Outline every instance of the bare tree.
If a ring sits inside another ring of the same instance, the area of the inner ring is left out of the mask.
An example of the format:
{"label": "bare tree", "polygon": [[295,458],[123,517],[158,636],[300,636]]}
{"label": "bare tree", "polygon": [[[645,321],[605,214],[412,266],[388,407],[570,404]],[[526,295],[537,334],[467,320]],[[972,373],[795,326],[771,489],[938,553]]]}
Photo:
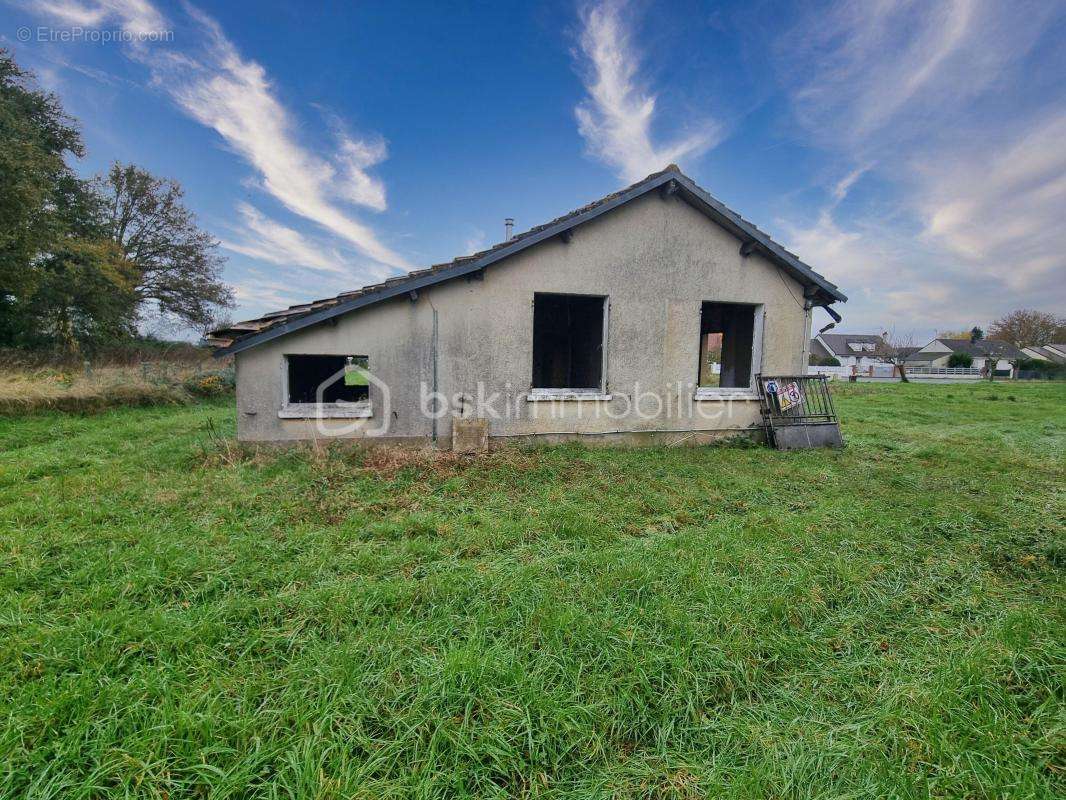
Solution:
{"label": "bare tree", "polygon": [[915,344],[916,338],[913,332],[900,332],[893,328],[882,333],[883,345],[878,345],[878,355],[887,362],[894,365],[902,382],[910,382],[906,372],[905,359],[919,346]]}
{"label": "bare tree", "polygon": [[1059,317],[1054,314],[1032,310],[1020,309],[1011,312],[1000,319],[992,323],[989,329],[989,338],[1009,342],[1020,348],[1059,342],[1066,340],[1066,317]]}

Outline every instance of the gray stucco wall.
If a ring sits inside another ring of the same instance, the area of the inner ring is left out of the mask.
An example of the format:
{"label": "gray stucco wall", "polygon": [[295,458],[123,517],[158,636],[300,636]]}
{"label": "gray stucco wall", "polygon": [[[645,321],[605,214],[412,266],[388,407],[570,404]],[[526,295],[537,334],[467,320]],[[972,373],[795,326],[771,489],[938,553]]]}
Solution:
{"label": "gray stucco wall", "polygon": [[[388,438],[429,438],[433,424],[422,411],[423,387],[431,387],[433,310],[438,316],[438,389],[453,402],[460,393],[472,399],[499,393],[498,416],[489,421],[490,436],[593,434],[666,431],[726,431],[747,429],[759,422],[758,403],[754,399],[693,401],[693,386],[697,379],[701,303],[707,301],[748,303],[761,305],[761,359],[753,372],[794,374],[803,371],[811,321],[803,308],[803,287],[760,255],[739,256],[739,241],[683,201],[651,193],[577,228],[571,241],[548,240],[487,269],[482,281],[457,280],[421,291],[416,301],[395,298],[244,351],[236,355],[238,434],[243,441],[273,441],[322,437],[323,429],[358,438],[388,420]],[[532,374],[533,292],[552,292],[607,295],[609,303],[606,379],[612,400],[550,403],[526,401]],[[370,387],[374,417],[364,421],[280,419],[285,354],[368,355],[370,371],[389,387],[389,409],[378,386]],[[436,423],[441,446],[450,442],[450,420],[446,417]],[[660,397],[634,411],[637,387]]]}

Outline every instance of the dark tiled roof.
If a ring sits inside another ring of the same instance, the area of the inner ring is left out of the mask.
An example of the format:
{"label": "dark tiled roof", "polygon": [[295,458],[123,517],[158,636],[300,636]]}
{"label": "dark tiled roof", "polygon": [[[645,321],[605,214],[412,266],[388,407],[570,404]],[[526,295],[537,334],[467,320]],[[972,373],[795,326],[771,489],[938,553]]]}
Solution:
{"label": "dark tiled roof", "polygon": [[941,338],[937,340],[956,353],[965,353],[975,357],[995,356],[999,358],[1021,358],[1025,355],[1014,345],[1009,342],[997,340],[983,339],[973,342],[968,339],[949,339]]}
{"label": "dark tiled roof", "polygon": [[810,345],[810,354],[817,357],[826,358],[833,356],[821,343],[817,338],[811,340]]}
{"label": "dark tiled roof", "polygon": [[[834,355],[841,356],[882,355],[891,354],[893,350],[880,335],[872,334],[822,334],[821,338],[832,351]],[[852,350],[847,344],[851,342],[870,343],[875,344],[877,349],[872,353]]]}
{"label": "dark tiled roof", "polygon": [[1038,354],[1039,358],[1053,363],[1060,364],[1066,363],[1066,355],[1062,355],[1066,350],[1066,346],[1060,345],[1056,345],[1056,347],[1062,348],[1063,352],[1054,351],[1048,346],[1033,346],[1028,349]]}
{"label": "dark tiled roof", "polygon": [[818,296],[817,302],[827,304],[847,300],[837,287],[771,239],[768,235],[709,195],[672,164],[636,183],[477,253],[414,271],[332,297],[297,305],[212,331],[205,339],[222,352],[235,352],[357,308],[480,270],[487,266],[577,225],[656,188],[673,187],[681,197],[693,204],[790,273],[805,286],[812,287]]}
{"label": "dark tiled roof", "polygon": [[947,358],[951,356],[951,352],[941,351],[943,352],[914,352],[906,356],[904,360],[906,362],[924,363],[933,361],[942,358]]}

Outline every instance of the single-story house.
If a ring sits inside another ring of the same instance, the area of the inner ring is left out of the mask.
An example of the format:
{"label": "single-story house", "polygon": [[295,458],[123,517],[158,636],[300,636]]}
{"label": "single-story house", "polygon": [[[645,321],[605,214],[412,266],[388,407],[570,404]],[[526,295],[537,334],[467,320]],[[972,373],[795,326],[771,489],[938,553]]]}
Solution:
{"label": "single-story house", "polygon": [[862,368],[877,364],[890,362],[896,353],[880,334],[834,334],[824,333],[816,336],[811,342],[810,348],[811,354],[823,358],[836,358],[841,366]]}
{"label": "single-story house", "polygon": [[238,438],[248,441],[279,441],[340,436],[449,446],[455,420],[484,420],[488,436],[612,442],[707,441],[718,436],[762,431],[755,374],[804,375],[813,309],[847,300],[837,287],[671,166],[633,185],[477,253],[333,297],[300,305],[212,332],[208,339],[236,361]]}
{"label": "single-story house", "polygon": [[946,367],[952,354],[959,353],[969,355],[972,359],[972,368],[984,370],[989,360],[994,364],[993,369],[998,372],[1010,372],[1013,368],[1012,361],[1025,357],[1021,350],[1009,342],[989,339],[981,339],[974,341],[967,339],[937,338],[905,358],[905,365],[913,367]]}
{"label": "single-story house", "polygon": [[1061,343],[1059,344],[1047,344],[1022,348],[1022,352],[1029,358],[1044,360],[1056,364],[1066,364],[1066,344]]}

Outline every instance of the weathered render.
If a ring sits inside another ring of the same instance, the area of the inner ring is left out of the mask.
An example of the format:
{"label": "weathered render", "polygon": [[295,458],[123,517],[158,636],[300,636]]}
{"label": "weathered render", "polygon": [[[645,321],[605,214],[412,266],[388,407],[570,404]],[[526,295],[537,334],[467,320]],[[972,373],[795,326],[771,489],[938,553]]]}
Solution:
{"label": "weathered render", "polygon": [[[811,284],[787,272],[760,250],[741,247],[742,240],[672,193],[652,190],[587,221],[564,236],[552,236],[471,275],[420,288],[236,351],[238,437],[247,441],[300,440],[335,435],[357,438],[384,432],[383,439],[450,444],[452,415],[486,417],[491,437],[587,438],[599,442],[665,440],[694,443],[727,433],[756,431],[761,421],[754,392],[696,390],[700,344],[700,314],[703,301],[756,305],[754,373],[801,374],[805,369],[810,332]],[[534,292],[607,296],[605,387],[594,399],[530,399]],[[296,354],[366,355],[374,381],[370,388],[370,417],[362,419],[291,418],[285,412],[285,356]],[[434,388],[447,398],[448,415],[434,420],[430,393]],[[844,297],[817,296],[821,305]]]}

